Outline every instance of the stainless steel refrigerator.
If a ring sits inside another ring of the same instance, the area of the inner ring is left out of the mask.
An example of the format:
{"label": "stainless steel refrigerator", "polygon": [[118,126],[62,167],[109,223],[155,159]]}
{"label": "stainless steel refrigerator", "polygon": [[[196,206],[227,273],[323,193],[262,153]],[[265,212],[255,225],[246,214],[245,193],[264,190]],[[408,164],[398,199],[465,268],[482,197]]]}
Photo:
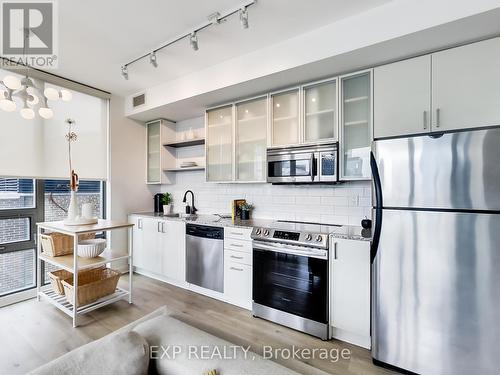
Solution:
{"label": "stainless steel refrigerator", "polygon": [[373,143],[371,164],[374,182],[374,198],[375,226],[372,247],[372,356],[375,363],[388,365],[420,374],[498,374],[500,366],[500,128],[393,139],[379,140]]}

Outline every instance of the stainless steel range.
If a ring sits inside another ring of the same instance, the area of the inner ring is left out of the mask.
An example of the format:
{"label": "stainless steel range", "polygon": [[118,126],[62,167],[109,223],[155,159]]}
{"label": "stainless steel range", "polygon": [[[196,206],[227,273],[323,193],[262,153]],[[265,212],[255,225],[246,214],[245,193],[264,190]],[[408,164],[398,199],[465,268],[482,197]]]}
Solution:
{"label": "stainless steel range", "polygon": [[255,227],[252,232],[253,246],[253,315],[269,320],[318,337],[324,340],[328,339],[328,255],[329,233],[333,231],[333,226],[320,224],[297,222],[279,222],[272,228]]}

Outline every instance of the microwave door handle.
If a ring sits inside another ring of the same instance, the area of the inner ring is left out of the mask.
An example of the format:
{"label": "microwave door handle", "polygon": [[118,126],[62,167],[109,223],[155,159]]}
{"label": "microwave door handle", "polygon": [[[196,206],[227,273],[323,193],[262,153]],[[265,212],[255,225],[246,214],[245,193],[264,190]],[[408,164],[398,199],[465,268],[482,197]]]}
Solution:
{"label": "microwave door handle", "polygon": [[313,183],[314,179],[314,153],[311,153],[310,160],[310,166],[311,180]]}

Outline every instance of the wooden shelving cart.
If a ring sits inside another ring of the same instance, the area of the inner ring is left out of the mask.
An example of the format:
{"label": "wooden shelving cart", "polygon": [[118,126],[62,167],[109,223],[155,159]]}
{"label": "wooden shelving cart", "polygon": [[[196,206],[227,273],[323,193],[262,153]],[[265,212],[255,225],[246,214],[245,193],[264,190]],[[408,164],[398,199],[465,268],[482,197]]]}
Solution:
{"label": "wooden shelving cart", "polygon": [[[132,266],[133,250],[133,224],[100,219],[96,225],[72,226],[64,225],[62,221],[37,223],[37,300],[43,298],[71,317],[73,321],[73,327],[78,327],[78,316],[128,297],[128,302],[132,304],[132,292],[133,270]],[[128,290],[117,287],[115,292],[91,303],[73,308],[77,305],[78,287],[78,274],[82,271],[124,260],[128,260],[129,270],[129,283]],[[128,231],[128,250],[106,249],[100,256],[93,258],[85,258],[77,256],[77,251],[80,235],[121,229]],[[43,275],[41,275],[41,267],[43,261],[72,273],[74,290],[72,304],[67,301],[65,295],[60,295],[48,287],[43,287]],[[61,233],[73,237],[73,254],[55,257],[42,253],[41,236],[46,231]]]}

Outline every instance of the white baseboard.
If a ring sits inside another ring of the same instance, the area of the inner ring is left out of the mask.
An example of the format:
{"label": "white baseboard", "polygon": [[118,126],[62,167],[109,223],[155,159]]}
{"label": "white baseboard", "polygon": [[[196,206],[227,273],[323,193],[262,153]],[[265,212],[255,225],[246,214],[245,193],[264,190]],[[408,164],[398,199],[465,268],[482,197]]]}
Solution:
{"label": "white baseboard", "polygon": [[371,337],[348,331],[344,330],[334,327],[330,327],[331,331],[331,337],[336,339],[350,343],[364,348],[370,350],[371,348]]}

